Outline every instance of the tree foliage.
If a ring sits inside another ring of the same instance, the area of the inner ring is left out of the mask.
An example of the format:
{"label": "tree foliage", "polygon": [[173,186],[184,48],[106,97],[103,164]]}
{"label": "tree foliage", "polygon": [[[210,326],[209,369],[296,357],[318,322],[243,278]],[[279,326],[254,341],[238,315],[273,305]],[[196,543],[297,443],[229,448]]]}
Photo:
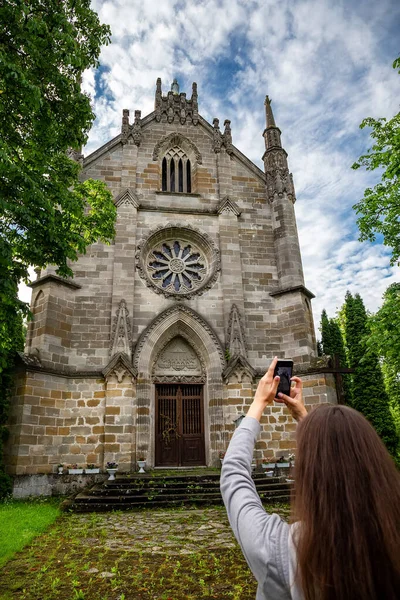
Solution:
{"label": "tree foliage", "polygon": [[[320,328],[322,339],[321,341],[322,345],[323,353],[332,357],[337,356],[339,360],[340,367],[348,367],[344,341],[342,335],[337,319],[329,318],[324,308],[321,314],[321,321]],[[347,373],[342,376],[343,386],[343,390],[346,403],[351,404],[351,382]]]}
{"label": "tree foliage", "polygon": [[[28,266],[33,265],[43,268],[49,264],[57,265],[60,276],[73,275],[68,261],[74,261],[93,241],[109,241],[114,236],[115,209],[111,193],[103,182],[89,180],[79,181],[80,164],[67,156],[70,148],[78,152],[85,142],[94,119],[89,97],[80,90],[83,70],[96,66],[102,45],[109,43],[110,33],[108,26],[101,24],[96,13],[90,9],[90,0],[4,0],[0,5],[0,159],[0,371],[8,371],[12,354],[19,344],[19,335],[10,316],[29,313],[27,306],[18,300],[17,289],[20,279],[28,281]],[[7,405],[7,392],[3,380],[0,403]]]}
{"label": "tree foliage", "polygon": [[386,390],[389,397],[392,413],[395,420],[398,433],[400,436],[400,283],[395,283],[388,287],[383,296],[383,304],[376,314],[371,316],[370,321],[370,333],[367,339],[367,345],[370,350],[378,354],[382,361],[382,368]]}
{"label": "tree foliage", "polygon": [[[380,182],[373,188],[367,188],[364,193],[364,197],[353,207],[359,216],[357,221],[360,232],[360,241],[374,241],[377,233],[382,235],[384,244],[392,248],[392,264],[400,260],[400,111],[390,120],[383,118],[376,119],[366,118],[362,122],[359,128],[372,127],[371,137],[375,140],[372,148],[368,150],[367,154],[361,156],[353,165],[353,169],[364,167],[369,171],[379,169],[383,170]],[[400,57],[394,61],[393,66],[400,74]]]}
{"label": "tree foliage", "polygon": [[388,287],[383,296],[383,303],[381,307],[370,319],[370,333],[368,341],[368,346],[372,348],[381,356],[392,365],[397,372],[400,373],[400,283],[395,283]]}
{"label": "tree foliage", "polygon": [[343,309],[345,337],[349,366],[355,370],[352,376],[352,406],[361,413],[370,421],[385,444],[392,456],[396,456],[399,444],[396,429],[384,383],[382,373],[377,355],[371,348],[367,348],[367,341],[369,332],[367,314],[362,299],[358,293],[353,297],[351,293],[347,292]]}

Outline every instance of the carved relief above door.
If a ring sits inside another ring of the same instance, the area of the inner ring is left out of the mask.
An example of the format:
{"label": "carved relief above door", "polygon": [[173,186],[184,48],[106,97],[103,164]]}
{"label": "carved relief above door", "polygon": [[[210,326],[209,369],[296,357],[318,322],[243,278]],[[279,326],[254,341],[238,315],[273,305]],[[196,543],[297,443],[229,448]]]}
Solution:
{"label": "carved relief above door", "polygon": [[172,339],[164,348],[156,359],[153,371],[153,379],[154,383],[171,382],[203,383],[205,381],[204,368],[195,352],[183,337],[177,336]]}

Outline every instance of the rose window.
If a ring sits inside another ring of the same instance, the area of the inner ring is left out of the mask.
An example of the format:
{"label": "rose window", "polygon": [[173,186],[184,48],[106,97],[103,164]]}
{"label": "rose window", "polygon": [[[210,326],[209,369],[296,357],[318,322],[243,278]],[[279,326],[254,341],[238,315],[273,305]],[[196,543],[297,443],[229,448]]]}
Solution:
{"label": "rose window", "polygon": [[136,255],[136,265],[140,276],[153,291],[166,297],[188,298],[202,294],[213,286],[217,279],[220,268],[220,261],[218,248],[208,233],[202,232],[188,224],[172,224],[168,223],[164,226],[159,226],[149,232],[147,236],[139,242]]}
{"label": "rose window", "polygon": [[149,256],[148,268],[151,278],[157,286],[166,291],[171,291],[177,293],[184,293],[193,291],[200,286],[206,275],[206,261],[201,252],[190,243],[176,241],[166,241],[152,251]]}

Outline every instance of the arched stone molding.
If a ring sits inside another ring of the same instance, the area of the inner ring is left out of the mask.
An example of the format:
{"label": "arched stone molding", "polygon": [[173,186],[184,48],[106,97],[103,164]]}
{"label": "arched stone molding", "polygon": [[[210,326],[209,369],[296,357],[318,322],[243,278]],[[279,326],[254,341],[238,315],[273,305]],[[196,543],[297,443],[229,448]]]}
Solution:
{"label": "arched stone molding", "polygon": [[223,387],[222,372],[225,366],[225,362],[223,348],[218,338],[206,321],[190,308],[176,305],[163,312],[151,323],[138,340],[133,355],[133,365],[138,374],[137,381],[137,440],[136,444],[137,452],[144,455],[149,465],[154,464],[154,423],[155,401],[155,386],[153,380],[153,367],[159,355],[169,342],[175,337],[183,337],[195,351],[205,370],[204,403],[206,458],[208,464],[217,464],[218,454],[224,447],[223,400]]}
{"label": "arched stone molding", "polygon": [[181,147],[192,161],[202,165],[202,156],[196,145],[188,138],[179,133],[174,132],[160,139],[155,146],[153,152],[153,161],[159,160],[167,150],[175,146]]}
{"label": "arched stone molding", "polygon": [[197,353],[202,355],[207,370],[207,374],[209,378],[222,380],[221,375],[226,365],[223,347],[210,325],[195,311],[186,306],[174,305],[157,316],[141,335],[134,350],[133,357],[133,364],[140,377],[142,373],[148,373],[157,353],[172,339],[171,334],[180,335],[189,341],[190,345],[197,348]]}

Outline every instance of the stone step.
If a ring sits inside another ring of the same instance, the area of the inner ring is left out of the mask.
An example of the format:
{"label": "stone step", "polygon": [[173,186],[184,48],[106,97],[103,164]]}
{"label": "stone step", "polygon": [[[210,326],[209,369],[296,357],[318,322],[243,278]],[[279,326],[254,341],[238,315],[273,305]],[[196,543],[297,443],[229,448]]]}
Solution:
{"label": "stone step", "polygon": [[[201,474],[187,473],[186,475],[154,476],[150,474],[126,476],[120,475],[114,480],[95,484],[90,488],[76,495],[73,501],[67,502],[65,507],[80,512],[103,510],[124,510],[143,507],[147,508],[163,506],[213,504],[221,504],[222,500],[220,492],[220,472],[208,474]],[[290,485],[278,478],[267,478],[264,473],[253,473],[253,479],[257,490],[264,502],[272,500],[276,502],[289,500],[290,494]]]}
{"label": "stone step", "polygon": [[[84,502],[74,503],[66,508],[75,512],[83,513],[84,512],[102,512],[120,510],[147,509],[152,508],[156,509],[172,507],[176,506],[177,507],[197,505],[201,506],[216,505],[222,504],[222,498],[215,498],[186,501],[178,500],[160,501],[156,503],[130,502],[123,502],[116,504],[113,502],[104,503],[89,501],[91,502]],[[287,494],[286,495],[266,497],[262,499],[264,503],[268,503],[268,501],[272,501],[275,503],[286,503],[290,500]]]}
{"label": "stone step", "polygon": [[[142,495],[156,493],[164,493],[168,490],[169,493],[175,493],[179,494],[186,493],[212,493],[214,492],[219,493],[219,482],[218,485],[208,486],[171,486],[151,486],[138,488],[134,487],[116,487],[108,488],[98,484],[94,486],[85,493],[88,495],[97,495],[100,493],[106,497],[125,495]],[[280,489],[287,490],[287,483],[283,482],[276,481],[272,482],[256,482],[256,489],[259,491],[264,491],[276,489]]]}
{"label": "stone step", "polygon": [[[117,503],[122,502],[143,502],[147,503],[156,502],[160,500],[171,500],[175,499],[183,501],[184,500],[189,502],[193,500],[202,499],[210,499],[221,498],[220,491],[206,492],[201,490],[194,492],[185,493],[181,491],[177,491],[166,489],[161,492],[157,490],[151,493],[139,495],[134,493],[128,493],[120,495],[106,495],[99,493],[102,490],[97,490],[97,494],[87,493],[78,494],[75,498],[75,503],[83,501],[104,502],[108,502],[112,501]],[[262,496],[272,496],[285,494],[288,491],[282,488],[271,488],[261,492]]]}

